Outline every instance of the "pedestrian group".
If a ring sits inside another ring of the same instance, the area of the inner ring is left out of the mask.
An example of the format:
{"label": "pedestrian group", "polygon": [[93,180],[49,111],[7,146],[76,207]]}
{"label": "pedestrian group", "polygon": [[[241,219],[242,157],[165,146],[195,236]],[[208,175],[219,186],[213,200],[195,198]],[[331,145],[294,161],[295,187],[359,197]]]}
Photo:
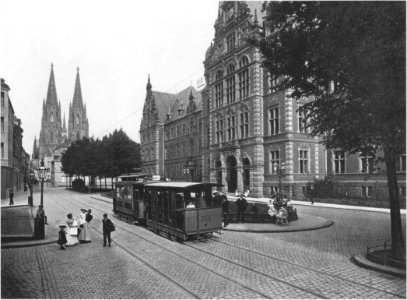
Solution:
{"label": "pedestrian group", "polygon": [[[91,221],[94,219],[91,213],[91,209],[81,209],[81,213],[80,213],[78,218],[74,220],[72,212],[68,214],[67,217],[66,225],[60,225],[60,230],[58,234],[58,240],[57,242],[60,246],[60,250],[66,250],[66,246],[74,246],[80,243],[83,244],[90,243],[91,241],[92,230]],[[105,247],[108,241],[108,246],[111,247],[111,232],[115,231],[115,227],[111,220],[107,218],[107,214],[104,214],[102,222],[103,226],[103,238],[104,242],[103,246]]]}

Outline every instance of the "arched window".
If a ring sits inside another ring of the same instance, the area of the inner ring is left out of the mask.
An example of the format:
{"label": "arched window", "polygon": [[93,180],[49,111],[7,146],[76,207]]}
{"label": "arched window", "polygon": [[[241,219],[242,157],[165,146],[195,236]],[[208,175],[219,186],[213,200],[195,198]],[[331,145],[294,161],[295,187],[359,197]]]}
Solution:
{"label": "arched window", "polygon": [[249,96],[249,70],[248,66],[249,62],[247,57],[243,56],[240,60],[239,62],[239,66],[240,70],[238,75],[239,77],[239,95],[240,99],[243,99]]}
{"label": "arched window", "polygon": [[222,70],[218,70],[215,77],[216,84],[215,85],[215,107],[217,108],[223,106],[223,80],[222,82],[223,76],[223,72]]}
{"label": "arched window", "polygon": [[77,114],[75,121],[78,126],[80,123],[80,121],[79,114]]}
{"label": "arched window", "polygon": [[50,118],[50,122],[53,123],[54,121],[54,117],[52,113],[51,112]]}
{"label": "arched window", "polygon": [[235,102],[235,78],[234,71],[235,73],[235,68],[234,64],[229,64],[227,68],[227,76],[228,76],[226,80],[226,96],[227,104],[231,104],[231,103]]}

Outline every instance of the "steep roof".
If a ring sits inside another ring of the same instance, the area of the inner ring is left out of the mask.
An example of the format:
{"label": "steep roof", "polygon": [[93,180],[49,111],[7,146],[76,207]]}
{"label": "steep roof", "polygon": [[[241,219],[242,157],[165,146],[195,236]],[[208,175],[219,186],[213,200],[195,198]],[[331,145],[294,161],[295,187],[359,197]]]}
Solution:
{"label": "steep roof", "polygon": [[[189,102],[191,91],[194,98],[193,100],[196,106],[196,109],[200,109],[201,105],[201,93],[191,86],[189,86],[183,90],[178,93],[174,94],[154,91],[152,91],[160,122],[161,123],[166,121],[169,110],[172,114],[171,120],[181,117],[185,116]],[[178,110],[181,106],[181,103],[184,110],[183,115],[179,115]]]}

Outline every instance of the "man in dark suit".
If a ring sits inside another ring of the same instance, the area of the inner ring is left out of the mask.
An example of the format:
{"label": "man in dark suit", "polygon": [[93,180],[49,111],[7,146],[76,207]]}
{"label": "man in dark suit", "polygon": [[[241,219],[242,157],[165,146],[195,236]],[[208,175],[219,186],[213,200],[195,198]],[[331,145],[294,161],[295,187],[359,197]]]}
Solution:
{"label": "man in dark suit", "polygon": [[244,197],[242,192],[241,194],[240,192],[239,197],[236,202],[237,210],[237,220],[239,223],[240,219],[243,224],[244,222],[244,212],[246,209],[248,204],[246,199]]}
{"label": "man in dark suit", "polygon": [[106,243],[108,242],[108,246],[111,247],[111,233],[113,229],[113,225],[114,226],[110,219],[107,218],[107,213],[103,214],[102,224],[103,226],[103,243],[104,241],[103,247],[106,247]]}

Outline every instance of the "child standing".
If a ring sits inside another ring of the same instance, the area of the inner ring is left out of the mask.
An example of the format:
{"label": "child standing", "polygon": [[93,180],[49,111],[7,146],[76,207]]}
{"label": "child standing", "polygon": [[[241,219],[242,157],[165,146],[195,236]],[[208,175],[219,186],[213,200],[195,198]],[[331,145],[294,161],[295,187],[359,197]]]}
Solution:
{"label": "child standing", "polygon": [[66,227],[66,225],[62,225],[58,227],[60,227],[60,231],[58,233],[59,235],[57,243],[60,245],[60,249],[62,250],[66,250],[65,246],[64,246],[67,242],[65,229]]}

